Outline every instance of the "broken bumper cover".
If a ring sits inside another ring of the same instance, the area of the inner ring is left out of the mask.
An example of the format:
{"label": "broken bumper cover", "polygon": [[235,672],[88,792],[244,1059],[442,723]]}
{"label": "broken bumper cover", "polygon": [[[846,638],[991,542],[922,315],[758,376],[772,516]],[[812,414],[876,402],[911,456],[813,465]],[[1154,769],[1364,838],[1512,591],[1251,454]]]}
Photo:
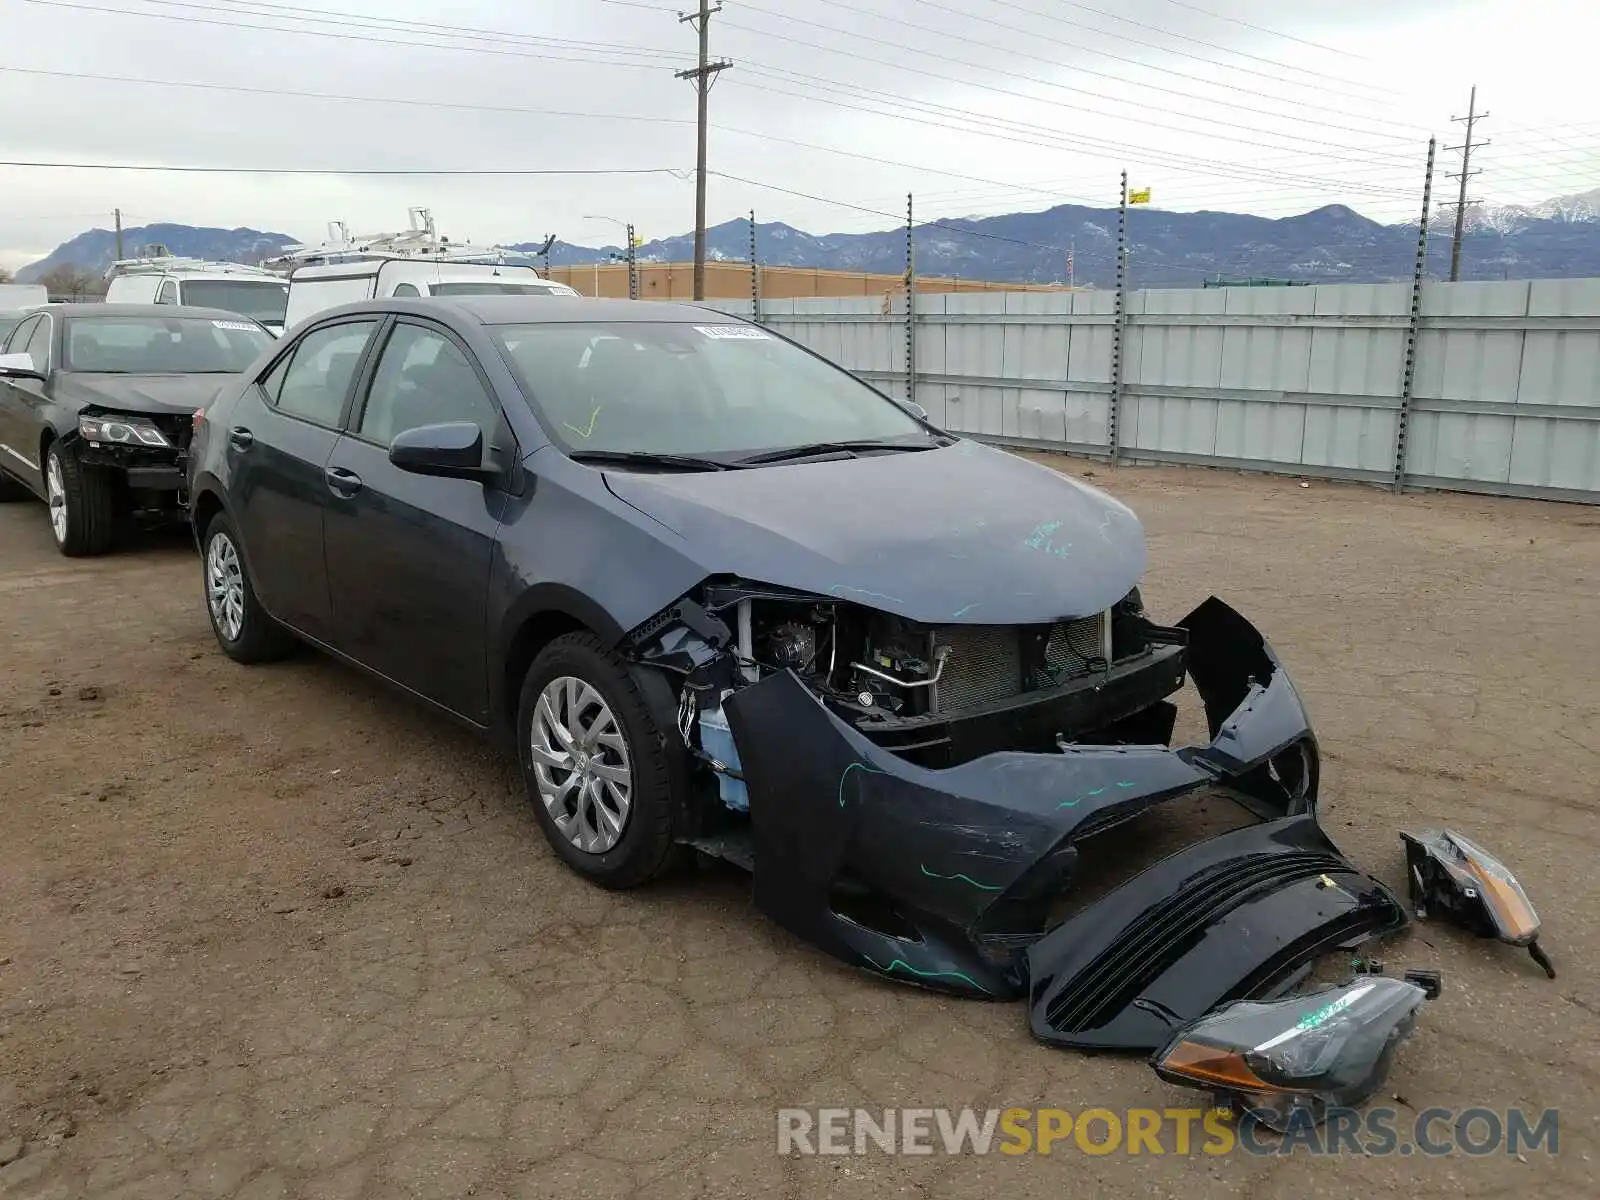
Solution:
{"label": "broken bumper cover", "polygon": [[1221,1004],[1240,999],[1272,999],[1298,980],[1300,968],[1322,954],[1404,926],[1406,913],[1390,890],[1347,862],[1309,813],[1240,829],[1193,846],[1158,863],[1053,930],[1028,950],[1033,1034],[1048,1043],[1088,1050],[1152,1051],[1165,1044],[1177,1030]]}
{"label": "broken bumper cover", "polygon": [[1206,785],[1223,784],[1264,819],[1311,812],[1317,781],[1317,746],[1293,684],[1258,631],[1215,597],[1186,617],[1189,671],[1206,706],[1212,741],[1199,747],[1079,745],[1058,753],[997,752],[941,771],[917,767],[878,747],[827,710],[792,674],[774,674],[725,701],[750,794],[756,904],[777,923],[843,960],[907,982],[968,996],[1011,999],[1027,988],[1026,948],[1045,934],[1049,906],[1071,883],[1083,838]]}

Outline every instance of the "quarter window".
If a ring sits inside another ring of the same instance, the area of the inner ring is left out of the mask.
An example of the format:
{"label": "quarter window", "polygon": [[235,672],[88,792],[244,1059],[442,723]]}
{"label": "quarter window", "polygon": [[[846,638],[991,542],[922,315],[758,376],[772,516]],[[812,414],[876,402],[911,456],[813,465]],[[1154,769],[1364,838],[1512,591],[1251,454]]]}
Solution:
{"label": "quarter window", "polygon": [[169,279],[162,283],[155,303],[178,305],[178,289],[175,281]]}
{"label": "quarter window", "polygon": [[49,371],[51,358],[50,350],[53,331],[53,322],[47,318],[40,318],[31,335],[27,344],[26,351],[32,359],[37,370],[43,373]]}
{"label": "quarter window", "polygon": [[494,435],[500,422],[500,411],[483,386],[466,355],[453,341],[436,331],[411,323],[397,323],[380,356],[357,433],[362,438],[387,446],[398,433],[422,426],[452,422],[472,422],[484,431],[486,440]]}
{"label": "quarter window", "polygon": [[395,289],[393,295],[396,297],[419,297],[420,293],[416,287],[409,283],[401,283]]}
{"label": "quarter window", "polygon": [[[281,412],[329,427],[336,427],[363,351],[376,325],[372,320],[338,324],[313,331],[301,339],[294,351],[291,362],[279,381],[275,402]],[[266,386],[275,382],[270,375]]]}

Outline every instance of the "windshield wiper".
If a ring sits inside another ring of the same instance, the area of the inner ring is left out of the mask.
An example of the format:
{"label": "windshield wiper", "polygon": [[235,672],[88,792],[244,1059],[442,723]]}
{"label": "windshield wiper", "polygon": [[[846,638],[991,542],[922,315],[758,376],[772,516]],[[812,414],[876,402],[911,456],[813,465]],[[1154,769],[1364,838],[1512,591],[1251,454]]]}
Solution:
{"label": "windshield wiper", "polygon": [[737,465],[750,465],[772,463],[806,458],[832,453],[866,451],[922,451],[936,448],[940,443],[912,444],[879,440],[857,440],[812,443],[758,453],[735,460]]}
{"label": "windshield wiper", "polygon": [[677,454],[630,451],[579,450],[570,453],[568,457],[575,462],[602,465],[637,466],[652,466],[686,470],[732,470],[731,464],[713,459]]}

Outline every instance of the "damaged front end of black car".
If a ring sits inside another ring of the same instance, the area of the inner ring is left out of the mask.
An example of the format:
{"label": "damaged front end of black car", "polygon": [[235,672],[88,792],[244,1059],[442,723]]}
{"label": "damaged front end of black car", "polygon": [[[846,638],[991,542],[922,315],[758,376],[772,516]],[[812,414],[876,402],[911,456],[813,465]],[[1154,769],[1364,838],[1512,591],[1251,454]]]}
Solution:
{"label": "damaged front end of black car", "polygon": [[[756,906],[785,928],[844,961],[899,981],[970,997],[1010,1000],[1031,992],[1034,1031],[1046,1041],[1089,1049],[1155,1050],[1179,1028],[1223,1002],[1283,995],[1321,954],[1403,926],[1406,912],[1385,886],[1350,865],[1317,825],[1318,746],[1293,682],[1259,631],[1221,600],[1210,598],[1172,627],[1148,619],[1137,588],[1101,614],[1030,626],[924,625],[871,608],[872,596],[814,594],[716,578],[631,633],[630,657],[680,677],[679,730],[706,786],[688,823],[694,846],[752,869]],[[1218,789],[1257,823],[1178,852],[1061,923],[1055,915],[1102,832],[1200,789]],[[1177,693],[1189,679],[1203,700],[1210,740],[1173,746]]]}

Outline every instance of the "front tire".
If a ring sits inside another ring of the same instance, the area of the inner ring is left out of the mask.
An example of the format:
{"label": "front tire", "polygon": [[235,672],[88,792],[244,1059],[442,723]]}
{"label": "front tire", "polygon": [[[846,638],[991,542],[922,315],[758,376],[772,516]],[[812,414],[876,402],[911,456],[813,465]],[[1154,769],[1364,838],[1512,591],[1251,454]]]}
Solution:
{"label": "front tire", "polygon": [[111,479],[105,471],[84,465],[70,449],[63,449],[60,443],[52,443],[46,454],[45,471],[46,495],[53,537],[61,553],[74,558],[104,554],[112,545],[115,529],[115,511]]}
{"label": "front tire", "polygon": [[282,659],[294,649],[293,637],[268,616],[257,600],[234,529],[224,513],[217,513],[207,525],[202,544],[202,566],[207,612],[219,646],[234,662],[252,664]]}
{"label": "front tire", "polygon": [[537,818],[555,853],[571,868],[598,885],[619,890],[640,886],[668,872],[677,863],[675,778],[680,778],[666,731],[674,727],[659,720],[634,672],[591,634],[575,633],[556,638],[537,655],[524,680],[518,712],[518,757]]}

